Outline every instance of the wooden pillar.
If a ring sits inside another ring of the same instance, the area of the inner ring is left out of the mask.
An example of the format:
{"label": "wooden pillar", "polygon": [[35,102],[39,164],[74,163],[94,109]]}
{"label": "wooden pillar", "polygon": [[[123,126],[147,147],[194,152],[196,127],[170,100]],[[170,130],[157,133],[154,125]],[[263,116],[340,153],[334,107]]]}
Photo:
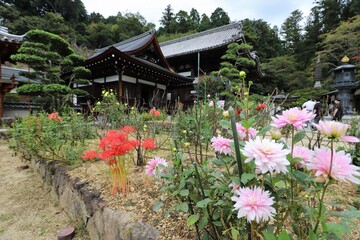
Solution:
{"label": "wooden pillar", "polygon": [[0,57],[0,82],[2,79],[2,69],[1,56]]}
{"label": "wooden pillar", "polygon": [[119,71],[118,76],[118,101],[121,102],[122,102],[123,92],[122,76],[122,71]]}
{"label": "wooden pillar", "polygon": [[0,91],[0,118],[3,117],[4,111],[3,105],[4,95],[2,91]]}

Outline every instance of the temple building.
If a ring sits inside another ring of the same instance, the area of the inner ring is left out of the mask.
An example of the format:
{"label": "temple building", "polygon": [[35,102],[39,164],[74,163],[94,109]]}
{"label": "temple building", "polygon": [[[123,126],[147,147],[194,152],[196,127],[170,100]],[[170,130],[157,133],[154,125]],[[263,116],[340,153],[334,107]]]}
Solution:
{"label": "temple building", "polygon": [[[103,89],[114,89],[118,94],[119,100],[136,106],[145,108],[158,107],[170,103],[173,105],[176,101],[181,101],[185,106],[193,104],[194,100],[193,89],[194,91],[194,80],[213,71],[219,70],[222,55],[224,55],[227,49],[227,45],[233,42],[245,43],[245,40],[241,22],[235,22],[230,24],[191,35],[159,44],[154,30],[142,34],[132,38],[101,49],[97,49],[93,55],[86,60],[85,66],[92,71],[91,80],[91,84],[86,86],[75,86],[83,89],[89,92],[95,99],[99,99]],[[259,72],[259,62],[255,52],[248,52],[247,55],[249,59],[255,60],[257,72]],[[84,104],[85,99],[78,99]]]}
{"label": "temple building", "polygon": [[101,96],[102,90],[113,89],[117,94],[120,101],[143,108],[159,107],[164,105],[169,100],[168,93],[168,88],[176,88],[183,85],[191,85],[194,79],[178,74],[173,71],[168,62],[163,55],[161,51],[156,37],[155,30],[152,30],[132,38],[101,49],[97,49],[93,55],[85,61],[85,67],[91,70],[91,84],[87,86],[77,86],[87,91],[98,100]]}
{"label": "temple building", "polygon": [[[176,72],[184,76],[192,77],[195,81],[205,75],[209,75],[213,71],[217,71],[220,69],[221,57],[226,53],[228,45],[233,42],[246,43],[245,36],[243,31],[241,22],[232,22],[232,23],[212,29],[187,36],[169,41],[160,43],[161,50],[167,60]],[[191,93],[194,87],[190,85],[185,88],[181,88],[171,89],[174,96],[181,96],[182,101],[187,102],[193,101],[193,97]],[[260,63],[255,51],[245,53],[249,59],[256,61],[256,66],[249,75],[252,79],[262,77],[263,75],[260,69]]]}
{"label": "temple building", "polygon": [[[230,24],[159,44],[157,39],[155,30],[151,30],[142,34],[118,43],[99,49],[95,50],[94,54],[85,61],[85,66],[91,71],[90,84],[84,85],[76,85],[72,87],[82,89],[88,92],[91,97],[78,97],[75,104],[87,108],[89,103],[93,105],[96,100],[100,100],[102,91],[111,89],[117,93],[118,100],[145,110],[153,107],[174,106],[178,100],[188,106],[194,103],[194,82],[206,74],[219,70],[222,56],[226,53],[228,44],[235,42],[246,43],[241,22],[235,22]],[[3,27],[0,33],[2,46],[1,63],[10,60],[10,55],[16,53],[24,37],[8,34]],[[17,82],[27,80],[18,75],[18,71],[14,69],[10,79],[1,79],[1,96],[15,87]],[[245,52],[248,58],[255,61],[257,66],[250,70],[259,76],[259,60],[255,52]],[[1,107],[4,107],[1,100]]]}
{"label": "temple building", "polygon": [[11,55],[17,52],[18,49],[21,45],[22,40],[23,42],[24,35],[15,35],[8,33],[8,29],[6,27],[0,26],[0,118],[8,116],[5,113],[4,99],[4,95],[14,89],[18,83],[19,78],[18,73],[20,71],[17,71],[12,68],[4,66],[5,62],[11,61],[10,58]]}

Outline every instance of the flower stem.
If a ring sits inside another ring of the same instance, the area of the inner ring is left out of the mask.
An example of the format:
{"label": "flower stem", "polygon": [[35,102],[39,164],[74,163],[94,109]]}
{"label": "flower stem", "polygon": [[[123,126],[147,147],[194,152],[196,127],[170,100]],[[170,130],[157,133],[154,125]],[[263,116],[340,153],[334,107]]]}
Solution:
{"label": "flower stem", "polygon": [[[330,180],[326,183],[325,183],[320,201],[319,212],[318,211],[317,221],[313,232],[316,233],[320,220],[323,204],[324,199],[326,190],[328,189],[326,188],[330,185],[331,181]],[[331,140],[330,143],[331,157],[330,162],[330,166],[329,170],[328,177],[331,178],[331,174],[333,162],[333,144],[334,146],[333,141],[335,140]]]}

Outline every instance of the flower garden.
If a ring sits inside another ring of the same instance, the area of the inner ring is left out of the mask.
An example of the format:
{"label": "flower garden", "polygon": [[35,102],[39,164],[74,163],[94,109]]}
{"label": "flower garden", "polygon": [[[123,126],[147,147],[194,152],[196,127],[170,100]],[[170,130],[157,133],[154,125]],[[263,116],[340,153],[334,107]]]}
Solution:
{"label": "flower garden", "polygon": [[[179,239],[262,239],[270,240],[303,239],[359,239],[360,200],[359,195],[360,173],[359,162],[357,158],[359,143],[358,121],[352,124],[324,120],[315,125],[318,131],[309,132],[304,130],[306,123],[314,118],[313,114],[295,107],[290,108],[275,116],[271,116],[270,99],[252,100],[249,87],[244,85],[239,90],[233,101],[224,105],[217,99],[198,99],[194,105],[185,110],[179,101],[175,110],[170,113],[165,109],[152,109],[147,112],[140,112],[135,106],[119,103],[113,91],[103,91],[103,99],[95,104],[90,115],[86,116],[67,109],[60,113],[40,113],[17,120],[9,130],[11,135],[8,143],[14,152],[26,160],[39,159],[58,162],[67,167],[69,172],[98,189],[111,207],[138,212],[143,219],[161,230],[158,239],[175,239],[174,229],[180,232]],[[333,190],[340,186],[352,188],[356,194],[340,199]],[[170,227],[163,222],[174,222]]]}

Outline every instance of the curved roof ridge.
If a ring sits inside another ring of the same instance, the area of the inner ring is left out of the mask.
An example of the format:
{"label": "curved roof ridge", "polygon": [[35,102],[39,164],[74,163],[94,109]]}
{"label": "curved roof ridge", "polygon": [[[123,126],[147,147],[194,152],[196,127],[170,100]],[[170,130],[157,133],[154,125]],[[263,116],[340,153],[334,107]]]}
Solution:
{"label": "curved roof ridge", "polygon": [[156,33],[155,29],[152,29],[148,31],[141,34],[125,40],[111,45],[110,46],[102,47],[104,48],[95,49],[95,53],[102,52],[106,50],[111,47],[115,47],[116,48],[123,45],[136,41],[145,37],[149,35],[154,35]]}
{"label": "curved roof ridge", "polygon": [[242,30],[242,24],[240,21],[236,21],[229,24],[214,28],[204,31],[190,35],[175,39],[160,43],[160,47],[161,47],[176,43],[192,39],[202,36],[207,35],[212,33],[217,32],[220,30],[225,30],[233,28],[237,26],[237,27],[241,32]]}
{"label": "curved roof ridge", "polygon": [[0,39],[3,41],[10,41],[14,42],[14,41],[18,43],[22,42],[24,38],[27,35],[25,34],[21,35],[17,35],[8,33],[7,29],[3,27],[1,27],[0,30]]}

